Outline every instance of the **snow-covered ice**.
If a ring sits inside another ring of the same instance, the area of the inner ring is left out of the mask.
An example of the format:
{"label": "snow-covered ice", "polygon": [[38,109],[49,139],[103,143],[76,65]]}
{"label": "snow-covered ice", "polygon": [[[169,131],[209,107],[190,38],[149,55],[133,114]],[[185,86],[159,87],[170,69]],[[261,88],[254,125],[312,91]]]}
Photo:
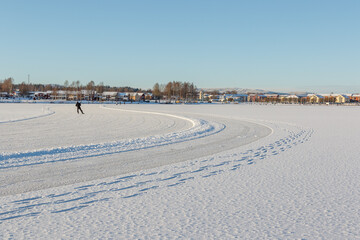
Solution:
{"label": "snow-covered ice", "polygon": [[74,105],[16,104],[0,104],[0,239],[7,239],[110,239],[232,239],[359,239],[360,227],[359,127],[360,111],[359,107],[236,104],[226,105],[157,105],[153,104],[99,105],[83,104],[84,115],[77,115]]}

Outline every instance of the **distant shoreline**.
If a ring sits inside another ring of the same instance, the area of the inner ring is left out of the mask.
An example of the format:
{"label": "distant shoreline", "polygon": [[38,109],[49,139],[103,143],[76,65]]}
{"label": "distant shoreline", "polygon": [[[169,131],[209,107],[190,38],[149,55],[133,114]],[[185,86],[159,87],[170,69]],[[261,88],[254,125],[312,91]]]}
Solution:
{"label": "distant shoreline", "polygon": [[[93,101],[81,100],[80,102],[83,104],[112,104],[116,105],[149,104],[163,104],[186,105],[200,105],[204,104],[209,105],[268,105],[272,106],[283,105],[289,106],[294,105],[294,106],[298,105],[311,106],[360,106],[360,102],[346,103],[327,103],[329,102],[321,103],[284,103],[262,102],[209,102],[205,101],[189,102],[177,102],[173,101],[171,102],[163,100],[161,101],[157,101],[153,100],[144,102],[108,101]],[[19,104],[19,103],[38,104],[74,104],[78,101],[72,100],[67,101],[61,100],[51,100],[53,101],[45,100],[35,100],[13,99],[12,100],[6,99],[0,99],[0,103]]]}

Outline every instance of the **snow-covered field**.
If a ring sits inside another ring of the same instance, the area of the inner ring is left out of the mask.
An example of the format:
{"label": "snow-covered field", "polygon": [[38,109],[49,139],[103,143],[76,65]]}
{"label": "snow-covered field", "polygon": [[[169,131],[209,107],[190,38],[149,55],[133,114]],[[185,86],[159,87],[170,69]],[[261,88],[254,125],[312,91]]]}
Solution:
{"label": "snow-covered field", "polygon": [[360,107],[277,105],[157,105],[153,104],[99,105],[83,105],[84,115],[77,113],[73,104],[0,104],[0,239],[220,239],[360,239],[360,140]]}

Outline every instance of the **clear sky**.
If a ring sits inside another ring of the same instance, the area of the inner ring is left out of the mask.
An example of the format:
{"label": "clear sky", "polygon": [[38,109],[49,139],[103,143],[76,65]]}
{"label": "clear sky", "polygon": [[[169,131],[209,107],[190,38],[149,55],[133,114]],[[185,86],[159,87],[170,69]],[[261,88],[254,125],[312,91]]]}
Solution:
{"label": "clear sky", "polygon": [[165,0],[161,1],[155,0],[63,0],[59,1],[17,0],[0,0],[0,80],[13,76],[15,83],[27,82],[29,74],[31,83],[54,83],[63,84],[66,79],[70,82],[79,80],[83,85],[92,80],[97,84],[102,81],[106,85],[152,88],[155,82],[166,83],[170,81],[185,81],[192,82],[199,87],[226,87],[327,91],[332,88],[339,88],[343,91],[360,91],[360,0],[233,0]]}

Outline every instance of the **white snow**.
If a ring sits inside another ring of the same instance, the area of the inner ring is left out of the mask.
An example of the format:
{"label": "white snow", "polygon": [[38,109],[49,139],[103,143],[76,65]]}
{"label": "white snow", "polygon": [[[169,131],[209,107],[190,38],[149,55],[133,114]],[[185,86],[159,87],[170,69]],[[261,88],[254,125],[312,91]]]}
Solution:
{"label": "white snow", "polygon": [[[39,118],[53,114],[54,112],[50,110],[50,108],[46,106],[39,104],[41,105],[31,104],[19,104],[22,107],[16,106],[17,104],[1,104],[0,124],[3,123],[10,122],[14,122],[28,120],[32,119]],[[21,111],[17,111],[20,107]]]}
{"label": "white snow", "polygon": [[0,239],[172,239],[176,238],[201,239],[358,239],[360,235],[360,192],[359,161],[360,111],[358,107],[235,104],[231,105],[147,105],[137,104],[115,105],[83,105],[84,115],[77,115],[74,105],[0,104]]}

